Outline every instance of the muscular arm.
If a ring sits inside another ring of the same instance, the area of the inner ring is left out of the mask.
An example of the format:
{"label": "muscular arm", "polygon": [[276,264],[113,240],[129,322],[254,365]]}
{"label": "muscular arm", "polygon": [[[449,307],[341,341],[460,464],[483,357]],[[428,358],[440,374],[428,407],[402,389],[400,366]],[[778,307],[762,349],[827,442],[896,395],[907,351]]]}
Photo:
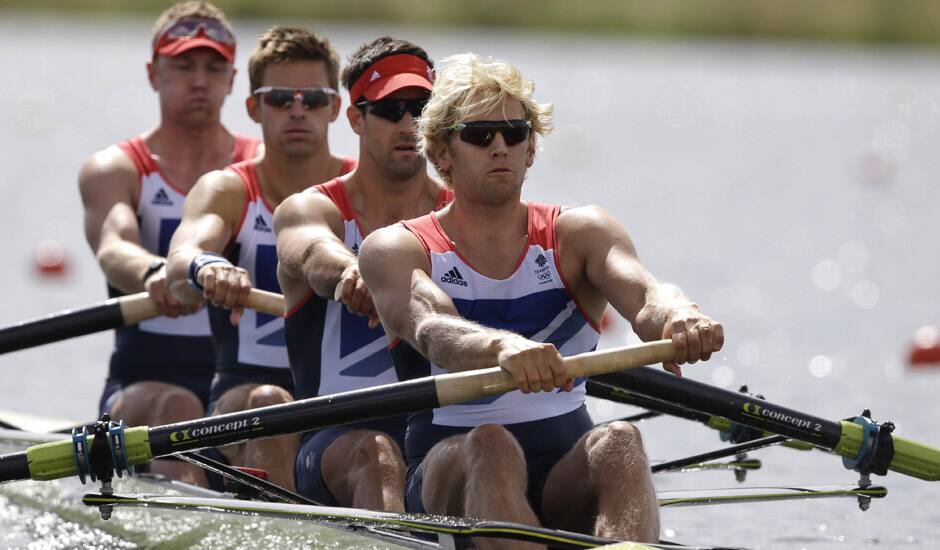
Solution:
{"label": "muscular arm", "polygon": [[117,147],[112,147],[94,155],[83,164],[79,176],[79,186],[84,208],[84,227],[86,238],[110,284],[125,293],[143,292],[144,286],[141,277],[152,261],[159,258],[142,247],[140,237],[139,228],[133,204],[137,188],[138,175],[132,161]]}
{"label": "muscular arm", "polygon": [[[199,271],[199,280],[207,289],[202,296],[188,285],[187,278],[190,263],[196,256],[205,252],[223,253],[225,248],[231,240],[241,217],[246,198],[241,179],[234,173],[220,170],[207,173],[200,178],[189,193],[184,203],[182,220],[172,238],[167,260],[168,285],[171,292],[185,303],[198,303],[204,297],[220,305],[232,308],[243,304],[251,287],[244,270],[223,264],[210,264]],[[230,287],[235,289],[234,293],[227,292]],[[215,294],[223,286],[221,294]]]}
{"label": "muscular arm", "polygon": [[556,387],[571,387],[571,381],[565,376],[565,367],[553,345],[532,342],[515,333],[488,328],[461,318],[452,301],[430,278],[427,256],[420,242],[404,227],[397,225],[377,230],[365,240],[360,250],[359,265],[363,278],[370,290],[387,335],[405,339],[420,353],[435,363],[452,372],[484,368],[500,365],[514,376],[524,392],[544,390],[548,391]]}
{"label": "muscular arm", "polygon": [[289,277],[302,281],[320,297],[332,300],[337,285],[343,272],[356,263],[356,257],[340,238],[344,233],[342,216],[330,199],[321,193],[308,190],[291,196],[284,200],[274,213],[274,225],[277,238],[277,250],[282,272]]}
{"label": "muscular arm", "polygon": [[559,216],[556,227],[565,275],[573,285],[575,292],[589,301],[598,297],[606,298],[615,309],[631,323],[636,333],[645,341],[672,338],[678,349],[675,363],[666,363],[665,368],[681,376],[678,364],[708,359],[713,351],[719,350],[723,343],[723,328],[701,312],[699,306],[691,301],[675,285],[659,282],[640,262],[631,239],[621,224],[599,207],[583,207],[565,211]]}
{"label": "muscular arm", "polygon": [[[356,255],[343,243],[344,227],[341,213],[328,197],[318,192],[312,190],[290,196],[275,211],[274,219],[279,261],[278,274],[290,309],[309,288],[322,298],[339,300],[347,306],[350,311],[370,317],[370,326],[377,326],[379,322],[371,296],[360,276]],[[304,289],[298,293],[295,288]]]}
{"label": "muscular arm", "polygon": [[166,268],[150,273],[144,282],[143,276],[154,261],[161,258],[142,247],[140,231],[134,205],[139,176],[133,163],[122,150],[115,146],[95,154],[84,163],[79,174],[79,186],[84,208],[84,227],[86,238],[108,281],[112,286],[127,294],[137,293],[146,289],[160,314],[174,317],[195,312],[199,307],[182,304],[165,289]]}

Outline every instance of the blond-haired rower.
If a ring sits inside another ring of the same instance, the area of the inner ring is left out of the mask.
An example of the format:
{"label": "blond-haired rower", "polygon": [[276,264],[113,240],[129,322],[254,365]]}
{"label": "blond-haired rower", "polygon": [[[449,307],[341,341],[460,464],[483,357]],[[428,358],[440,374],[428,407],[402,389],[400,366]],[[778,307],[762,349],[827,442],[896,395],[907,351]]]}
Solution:
{"label": "blond-haired rower", "polygon": [[658,507],[640,434],[630,423],[617,422],[595,428],[585,409],[584,383],[569,377],[560,357],[595,349],[599,323],[609,301],[645,341],[671,337],[678,349],[675,361],[664,366],[679,375],[678,364],[706,359],[723,344],[723,330],[674,286],[660,283],[642,266],[628,234],[617,221],[597,206],[567,208],[520,200],[527,169],[533,165],[539,136],[552,129],[552,109],[533,100],[533,85],[512,65],[464,54],[444,60],[419,126],[422,149],[456,194],[452,203],[441,211],[377,231],[365,240],[360,251],[360,269],[387,333],[404,340],[392,349],[397,368],[416,376],[500,366],[518,380],[521,389],[499,397],[436,409],[410,417],[406,440],[408,468],[407,509],[537,524],[621,539],[655,541],[659,534]]}
{"label": "blond-haired rower", "polygon": [[[263,157],[207,174],[196,183],[185,204],[182,221],[172,240],[168,257],[168,279],[170,289],[184,304],[210,300],[210,320],[217,349],[217,367],[210,394],[210,413],[218,414],[292,401],[293,383],[285,344],[283,317],[243,309],[251,287],[280,293],[272,212],[285,198],[314,184],[340,176],[355,167],[355,160],[334,156],[329,150],[328,127],[339,115],[338,57],[330,42],[303,28],[274,27],[262,36],[248,63],[251,92],[245,103],[250,117],[261,125],[265,145]],[[295,434],[222,448],[230,463],[268,469],[271,481],[293,490],[293,462],[299,440]]]}

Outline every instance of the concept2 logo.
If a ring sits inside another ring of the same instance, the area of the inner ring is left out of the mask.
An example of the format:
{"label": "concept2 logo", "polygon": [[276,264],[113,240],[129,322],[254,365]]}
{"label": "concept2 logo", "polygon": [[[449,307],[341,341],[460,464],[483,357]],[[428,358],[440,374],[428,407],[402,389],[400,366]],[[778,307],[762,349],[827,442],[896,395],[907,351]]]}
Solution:
{"label": "concept2 logo", "polygon": [[169,438],[172,444],[176,445],[183,444],[195,440],[200,440],[223,439],[228,436],[242,432],[252,431],[260,429],[261,423],[260,417],[253,417],[251,418],[238,420],[229,422],[222,424],[202,426],[173,432],[170,433]]}
{"label": "concept2 logo", "polygon": [[742,404],[743,415],[764,421],[768,421],[775,424],[790,426],[802,431],[821,432],[822,428],[821,424],[810,419],[796,416],[788,412],[769,409],[762,405],[750,402],[746,402]]}

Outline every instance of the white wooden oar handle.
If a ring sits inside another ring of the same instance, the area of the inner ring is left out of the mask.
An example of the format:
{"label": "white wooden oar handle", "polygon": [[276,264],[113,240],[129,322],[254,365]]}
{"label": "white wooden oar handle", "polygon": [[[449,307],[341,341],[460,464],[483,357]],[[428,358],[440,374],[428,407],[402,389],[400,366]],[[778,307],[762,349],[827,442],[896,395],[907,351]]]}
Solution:
{"label": "white wooden oar handle", "polygon": [[[569,375],[574,378],[579,378],[604,374],[674,360],[676,351],[671,340],[661,340],[642,344],[586,353],[564,358]],[[436,377],[438,399],[441,406],[460,403],[489,396],[502,394],[519,388],[516,381],[500,367],[440,375]]]}
{"label": "white wooden oar handle", "polygon": [[[130,325],[159,316],[156,306],[151,300],[147,291],[115,299],[120,306],[125,325]],[[252,288],[245,307],[276,316],[282,316],[284,312],[284,297],[280,294]]]}

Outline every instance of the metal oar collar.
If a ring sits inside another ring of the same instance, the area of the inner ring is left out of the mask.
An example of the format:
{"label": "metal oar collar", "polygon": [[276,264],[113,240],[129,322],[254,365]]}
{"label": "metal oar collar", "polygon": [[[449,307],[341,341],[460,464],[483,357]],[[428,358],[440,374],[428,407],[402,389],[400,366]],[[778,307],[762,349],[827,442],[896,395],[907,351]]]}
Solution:
{"label": "metal oar collar", "polygon": [[895,453],[892,433],[896,426],[890,421],[879,423],[872,420],[870,411],[866,408],[862,414],[848,420],[862,427],[862,441],[858,453],[853,457],[843,457],[843,465],[847,468],[858,472],[865,476],[872,473],[880,475],[886,475]]}

